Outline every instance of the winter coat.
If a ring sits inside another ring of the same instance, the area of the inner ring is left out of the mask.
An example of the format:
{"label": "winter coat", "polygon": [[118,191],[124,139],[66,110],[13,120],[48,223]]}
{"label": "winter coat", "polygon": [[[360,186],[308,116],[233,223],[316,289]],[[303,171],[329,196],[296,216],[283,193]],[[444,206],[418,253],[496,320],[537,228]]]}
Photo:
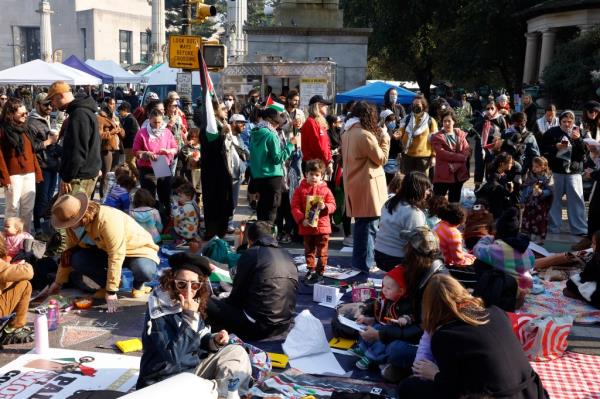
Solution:
{"label": "winter coat", "polygon": [[287,252],[279,248],[275,240],[271,237],[262,237],[254,242],[252,246],[242,254],[238,262],[231,293],[224,301],[231,305],[243,310],[245,314],[254,319],[261,328],[270,327],[275,328],[289,325],[294,315],[298,288],[298,272]]}
{"label": "winter coat", "polygon": [[[219,348],[215,345],[210,329],[201,318],[197,319],[197,329],[192,328],[186,319],[190,317],[190,312],[182,311],[180,305],[174,301],[162,308],[158,306],[152,307],[159,296],[163,298],[167,293],[159,288],[153,292],[149,300],[142,335],[143,353],[140,363],[140,369],[136,389],[140,389],[181,373],[186,372],[194,373],[201,360],[207,357],[210,352],[217,352]],[[167,302],[168,298],[162,300]]]}
{"label": "winter coat", "polygon": [[368,304],[363,312],[365,316],[375,317],[377,323],[383,325],[378,330],[380,342],[387,344],[395,340],[403,339],[404,336],[403,331],[411,325],[400,326],[395,323],[386,321],[386,318],[397,319],[406,315],[412,317],[412,308],[410,300],[407,297],[392,301],[380,296],[381,297]]}
{"label": "winter coat", "polygon": [[320,159],[326,164],[332,161],[331,146],[326,127],[321,126],[313,117],[308,117],[301,129],[301,145],[304,162],[314,159]]}
{"label": "winter coat", "polygon": [[458,398],[470,393],[483,393],[495,398],[530,399],[546,399],[540,378],[531,367],[505,313],[499,308],[493,306],[487,309],[488,323],[476,327],[459,320],[452,321],[441,326],[432,334],[431,341],[432,352],[440,371],[435,375],[434,383],[438,392],[443,392],[443,398]]}
{"label": "winter coat", "polygon": [[473,253],[477,259],[485,263],[514,277],[517,281],[521,289],[530,289],[533,284],[533,280],[530,271],[534,269],[535,257],[529,246],[529,238],[524,235],[520,234],[518,236],[502,239],[496,239],[491,236],[487,236],[480,239],[473,249]]}
{"label": "winter coat", "polygon": [[[293,193],[291,205],[291,212],[294,219],[298,225],[300,236],[311,235],[327,235],[331,234],[330,216],[335,212],[336,207],[335,198],[325,182],[322,182],[315,186],[311,186],[304,178]],[[320,196],[325,204],[325,208],[319,212],[318,227],[305,226],[302,224],[305,217],[307,198],[308,195],[315,196]]]}
{"label": "winter coat", "polygon": [[276,133],[265,127],[257,127],[252,130],[250,140],[250,166],[253,178],[257,179],[284,176],[283,166],[283,162],[288,159],[294,150],[294,144],[288,143],[282,150],[280,141]]}
{"label": "winter coat", "polygon": [[522,132],[517,131],[514,127],[509,127],[502,135],[503,142],[501,146],[501,151],[505,152],[511,155],[515,161],[521,164],[522,168],[521,172],[524,176],[530,168],[534,157],[540,156],[540,152],[537,141],[533,133],[527,130],[523,130]]}
{"label": "winter coat", "polygon": [[469,172],[467,168],[466,163],[470,153],[470,148],[466,139],[466,135],[461,129],[454,129],[454,135],[456,139],[456,144],[451,147],[446,140],[446,135],[444,131],[440,131],[432,136],[431,140],[431,144],[435,152],[436,162],[433,183],[448,183],[463,182],[469,179]]}
{"label": "winter coat", "polygon": [[101,150],[106,151],[115,151],[119,149],[120,138],[121,139],[125,137],[125,132],[123,128],[119,125],[103,111],[100,111],[97,116],[99,132],[102,140],[101,145]]}
{"label": "winter coat", "polygon": [[115,184],[107,194],[104,200],[104,205],[112,207],[120,210],[128,214],[130,207],[130,197],[129,193],[126,189],[122,187],[117,184]]}
{"label": "winter coat", "polygon": [[[17,282],[31,280],[34,275],[34,269],[30,264],[26,263],[11,264],[1,259],[0,260],[0,297],[3,296],[4,292]],[[9,316],[6,314],[0,314],[0,317]]]}
{"label": "winter coat", "polygon": [[179,204],[173,204],[171,211],[173,219],[175,233],[185,239],[192,239],[199,238],[198,232],[199,220],[199,209],[192,199],[181,205]]}
{"label": "winter coat", "polygon": [[[560,126],[557,126],[550,129],[545,132],[542,138],[542,154],[548,161],[549,166],[553,173],[562,174],[580,174],[583,170],[583,165],[585,158],[585,148],[583,139],[583,135],[576,140],[573,139],[562,130]],[[557,157],[558,150],[556,144],[561,143],[563,137],[567,137],[572,147],[571,149],[570,164],[568,171],[565,167],[565,161]]]}
{"label": "winter coat", "polygon": [[49,117],[47,118],[42,117],[35,109],[29,116],[27,122],[31,140],[41,169],[57,172],[60,166],[62,151],[62,147],[57,144],[52,144],[46,147],[41,143],[47,139],[51,128]]}
{"label": "winter coat", "polygon": [[[177,144],[170,130],[164,128],[159,137],[151,136],[146,128],[143,128],[136,134],[133,145],[132,150],[134,154],[140,151],[148,151],[157,154],[162,149],[177,149]],[[151,167],[151,161],[147,159],[137,159],[137,166],[149,168]],[[161,156],[166,156],[167,164],[171,165],[173,161],[174,155],[170,154]]]}
{"label": "winter coat", "polygon": [[30,136],[27,130],[23,133],[23,152],[18,155],[16,149],[10,145],[5,133],[4,129],[0,129],[0,147],[7,171],[9,176],[34,173],[36,182],[41,182],[43,179],[41,171]]}
{"label": "winter coat", "polygon": [[131,149],[133,145],[134,138],[140,128],[138,122],[132,114],[129,114],[122,118],[121,119],[121,124],[124,131],[123,145],[125,149]]}
{"label": "winter coat", "polygon": [[[412,113],[406,116],[406,118],[401,121],[399,131],[402,136],[402,145],[407,156],[419,158],[428,158],[435,155],[432,147],[431,136],[439,130],[435,118],[427,113],[426,112],[418,117]],[[416,122],[417,128],[423,117],[429,117],[428,125],[422,133],[411,138],[406,128],[409,124],[412,118],[417,118]]]}
{"label": "winter coat", "polygon": [[[99,213],[88,225],[84,226],[87,238],[93,240],[98,248],[106,252],[108,256],[106,291],[118,291],[121,278],[121,271],[123,263],[126,257],[145,257],[159,264],[158,247],[154,242],[150,234],[131,217],[117,209],[101,205]],[[66,248],[70,249],[79,246],[85,245],[72,229],[66,229],[67,237]],[[56,282],[64,285],[68,280],[71,268],[61,264],[56,275]]]}
{"label": "winter coat", "polygon": [[381,208],[388,198],[387,185],[383,166],[388,162],[389,142],[389,136],[385,135],[379,143],[375,134],[363,129],[359,123],[354,123],[342,136],[343,180],[345,195],[346,214],[350,217],[379,217],[381,213]]}
{"label": "winter coat", "polygon": [[63,153],[61,165],[59,172],[61,178],[65,183],[69,183],[74,179],[92,179],[97,178],[102,165],[101,156],[101,139],[99,134],[98,125],[96,114],[97,109],[97,105],[93,98],[88,96],[76,96],[75,100],[68,105],[67,109],[68,117],[63,124],[61,133],[64,137],[63,146]]}
{"label": "winter coat", "polygon": [[154,242],[157,243],[161,241],[161,237],[160,233],[163,229],[163,227],[160,215],[157,209],[150,207],[139,207],[130,211],[130,215],[147,231],[151,234]]}

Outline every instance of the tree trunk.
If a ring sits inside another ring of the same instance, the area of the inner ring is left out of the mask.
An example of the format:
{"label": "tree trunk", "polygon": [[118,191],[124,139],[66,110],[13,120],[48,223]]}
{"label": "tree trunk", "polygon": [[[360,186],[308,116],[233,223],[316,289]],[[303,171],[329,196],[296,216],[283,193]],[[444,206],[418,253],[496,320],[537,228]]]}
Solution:
{"label": "tree trunk", "polygon": [[430,66],[420,68],[414,68],[413,71],[414,73],[421,92],[425,97],[429,101],[431,94],[430,87],[433,80],[431,68]]}

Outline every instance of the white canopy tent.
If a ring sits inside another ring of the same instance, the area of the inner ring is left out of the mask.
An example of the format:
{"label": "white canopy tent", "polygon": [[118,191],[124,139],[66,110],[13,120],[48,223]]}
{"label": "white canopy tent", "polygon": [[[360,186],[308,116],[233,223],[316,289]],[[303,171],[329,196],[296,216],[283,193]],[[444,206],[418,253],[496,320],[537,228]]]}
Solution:
{"label": "white canopy tent", "polygon": [[142,80],[141,77],[135,75],[125,70],[118,64],[111,60],[92,60],[90,59],[85,61],[86,64],[95,69],[108,75],[112,76],[115,84],[134,84],[141,83]]}
{"label": "white canopy tent", "polygon": [[[174,85],[177,80],[177,74],[182,72],[182,69],[178,68],[172,68],[166,63],[164,63],[156,68],[152,69],[145,73],[143,70],[140,74],[143,81],[145,83],[148,85]],[[192,74],[192,85],[200,85],[199,73],[195,70]]]}
{"label": "white canopy tent", "polygon": [[13,84],[41,86],[51,85],[53,82],[61,80],[71,85],[98,85],[102,83],[101,79],[63,64],[57,63],[48,63],[38,59],[0,71],[0,84]]}

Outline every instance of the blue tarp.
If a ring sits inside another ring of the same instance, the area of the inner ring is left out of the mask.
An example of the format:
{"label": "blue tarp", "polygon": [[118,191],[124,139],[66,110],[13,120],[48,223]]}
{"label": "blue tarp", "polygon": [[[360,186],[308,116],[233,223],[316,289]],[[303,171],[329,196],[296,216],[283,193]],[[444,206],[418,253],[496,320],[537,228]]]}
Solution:
{"label": "blue tarp", "polygon": [[347,103],[354,100],[363,100],[373,104],[383,105],[384,93],[390,88],[395,88],[398,93],[398,98],[397,102],[403,104],[410,104],[416,95],[416,94],[406,89],[390,84],[382,82],[375,82],[359,87],[343,93],[338,93],[336,97],[336,103]]}
{"label": "blue tarp", "polygon": [[101,79],[103,84],[110,84],[114,83],[113,77],[109,75],[97,70],[78,59],[75,55],[72,55],[66,59],[63,63],[64,64],[99,78]]}

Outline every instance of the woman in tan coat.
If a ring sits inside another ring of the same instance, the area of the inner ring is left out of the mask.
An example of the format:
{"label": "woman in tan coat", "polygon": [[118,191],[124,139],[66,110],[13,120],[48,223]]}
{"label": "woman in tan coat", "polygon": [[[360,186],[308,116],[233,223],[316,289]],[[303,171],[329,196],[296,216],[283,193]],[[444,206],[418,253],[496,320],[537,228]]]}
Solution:
{"label": "woman in tan coat", "polygon": [[352,110],[352,116],[347,120],[342,138],[343,176],[344,180],[346,212],[348,216],[355,218],[352,266],[368,274],[370,266],[374,265],[374,242],[377,229],[377,221],[381,213],[381,209],[387,198],[387,186],[383,166],[388,161],[389,143],[389,134],[377,125],[378,119],[375,109],[364,101],[359,101]]}
{"label": "woman in tan coat", "polygon": [[100,194],[102,198],[106,194],[108,178],[108,172],[111,171],[113,163],[113,155],[119,151],[120,147],[120,140],[125,137],[124,129],[120,126],[119,117],[115,114],[116,106],[115,98],[108,98],[97,116],[98,124],[98,129],[102,140],[101,144],[102,164],[102,174],[100,184]]}

